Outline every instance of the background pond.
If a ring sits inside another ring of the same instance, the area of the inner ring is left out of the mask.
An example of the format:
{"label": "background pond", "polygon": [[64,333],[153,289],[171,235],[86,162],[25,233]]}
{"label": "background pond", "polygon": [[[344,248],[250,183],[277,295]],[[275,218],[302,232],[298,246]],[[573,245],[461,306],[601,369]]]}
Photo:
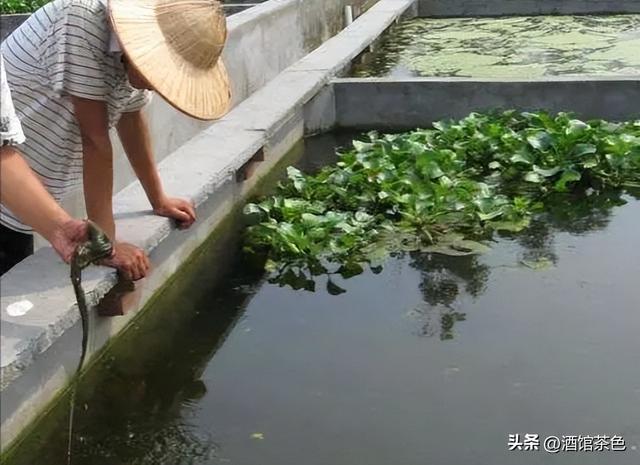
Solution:
{"label": "background pond", "polygon": [[611,16],[547,16],[496,18],[415,19],[401,23],[390,31],[376,51],[365,58],[364,64],[356,65],[352,73],[358,77],[386,76],[401,77],[455,76],[459,77],[536,78],[545,76],[606,75],[640,75],[640,15],[615,15]]}
{"label": "background pond", "polygon": [[[331,278],[347,292],[334,296],[325,291],[327,278],[318,278],[315,294],[270,284],[264,275],[238,262],[222,285],[214,285],[209,272],[212,262],[203,254],[188,273],[189,278],[167,289],[143,323],[132,328],[85,382],[78,396],[72,464],[83,465],[386,465],[513,464],[632,465],[640,464],[640,372],[637,368],[640,320],[640,239],[640,201],[629,194],[613,193],[587,197],[558,197],[525,233],[497,238],[490,253],[476,257],[449,257],[421,253],[397,255],[388,261],[379,275],[369,272],[351,279]],[[579,453],[507,452],[508,433],[620,435],[626,439],[627,452]],[[10,464],[66,464],[67,412],[65,403],[26,442]],[[325,137],[308,141],[308,153],[332,154],[333,140]],[[298,163],[304,169],[316,168],[316,156]]]}

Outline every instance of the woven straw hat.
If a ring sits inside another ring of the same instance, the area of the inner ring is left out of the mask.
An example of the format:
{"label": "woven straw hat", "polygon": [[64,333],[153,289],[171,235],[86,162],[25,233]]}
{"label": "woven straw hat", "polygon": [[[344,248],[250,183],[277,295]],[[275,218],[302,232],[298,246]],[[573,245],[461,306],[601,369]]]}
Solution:
{"label": "woven straw hat", "polygon": [[112,24],[121,46],[131,65],[138,70],[156,91],[173,106],[186,114],[199,119],[208,120],[220,118],[228,111],[231,99],[229,80],[221,55],[227,36],[226,21],[221,4],[215,0],[109,0],[109,9]]}

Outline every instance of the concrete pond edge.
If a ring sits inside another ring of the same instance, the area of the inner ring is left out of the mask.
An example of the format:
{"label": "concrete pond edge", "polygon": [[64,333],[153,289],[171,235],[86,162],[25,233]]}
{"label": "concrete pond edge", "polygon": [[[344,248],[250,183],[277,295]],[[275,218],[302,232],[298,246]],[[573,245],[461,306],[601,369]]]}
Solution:
{"label": "concrete pond edge", "polygon": [[585,119],[599,118],[612,121],[640,119],[640,76],[583,76],[579,77],[552,77],[540,79],[418,78],[413,79],[373,78],[343,78],[332,80],[336,117],[335,126],[345,129],[373,129],[406,130],[418,127],[430,127],[433,122],[444,119],[460,119],[473,111],[518,110],[528,111],[541,110],[556,112],[571,110],[578,117]]}

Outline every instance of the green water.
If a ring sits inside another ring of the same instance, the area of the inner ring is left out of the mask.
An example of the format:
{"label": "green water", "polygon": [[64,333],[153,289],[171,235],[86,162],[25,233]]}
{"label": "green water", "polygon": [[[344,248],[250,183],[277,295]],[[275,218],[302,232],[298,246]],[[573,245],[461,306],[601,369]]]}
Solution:
{"label": "green water", "polygon": [[[562,196],[522,234],[496,237],[490,253],[476,257],[448,257],[422,253],[400,254],[388,261],[379,275],[369,272],[348,280],[331,278],[348,292],[335,297],[325,292],[326,277],[318,277],[317,292],[296,291],[267,282],[267,277],[240,260],[229,267],[229,277],[221,284],[213,284],[210,267],[221,264],[204,250],[186,273],[155,302],[155,310],[128,332],[86,381],[78,394],[72,464],[81,465],[541,465],[637,465],[640,461],[640,372],[637,368],[640,320],[640,238],[640,197],[619,191],[600,195]],[[507,452],[508,433],[620,435],[626,440],[627,452],[577,453]],[[10,465],[65,465],[67,407],[64,402],[24,444]],[[312,171],[331,157],[336,141],[328,136],[307,141],[307,156],[297,166]]]}
{"label": "green water", "polygon": [[615,15],[611,16],[548,16],[495,18],[415,19],[401,23],[390,31],[375,52],[366,56],[364,62],[354,67],[353,74],[358,77],[388,76],[395,77],[466,77],[489,78],[539,78],[547,76],[640,76],[640,15]]}

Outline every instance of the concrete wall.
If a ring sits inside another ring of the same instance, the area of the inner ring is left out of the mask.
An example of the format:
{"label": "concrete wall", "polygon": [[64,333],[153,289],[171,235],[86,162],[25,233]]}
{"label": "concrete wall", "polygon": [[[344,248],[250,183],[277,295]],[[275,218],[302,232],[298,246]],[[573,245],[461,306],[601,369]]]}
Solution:
{"label": "concrete wall", "polygon": [[568,14],[593,14],[616,13],[640,13],[640,1],[636,0],[419,0],[419,16],[445,17],[468,16],[490,16],[523,15]]}
{"label": "concrete wall", "polygon": [[640,118],[640,80],[631,78],[592,79],[588,78],[570,79],[558,79],[509,81],[466,79],[427,79],[396,81],[385,79],[360,80],[356,79],[339,79],[334,82],[336,125],[343,128],[369,129],[373,128],[390,129],[407,129],[430,126],[432,122],[442,119],[461,118],[472,112],[500,109],[567,111],[574,112],[583,118],[602,118],[610,120],[626,120]]}
{"label": "concrete wall", "polygon": [[344,26],[344,12],[345,6],[350,5],[353,9],[354,17],[360,16],[367,9],[377,2],[374,0],[325,0],[322,2],[308,2],[304,5],[305,13],[302,19],[302,27],[303,35],[305,39],[304,44],[305,49],[310,50],[314,49],[341,30]]}

